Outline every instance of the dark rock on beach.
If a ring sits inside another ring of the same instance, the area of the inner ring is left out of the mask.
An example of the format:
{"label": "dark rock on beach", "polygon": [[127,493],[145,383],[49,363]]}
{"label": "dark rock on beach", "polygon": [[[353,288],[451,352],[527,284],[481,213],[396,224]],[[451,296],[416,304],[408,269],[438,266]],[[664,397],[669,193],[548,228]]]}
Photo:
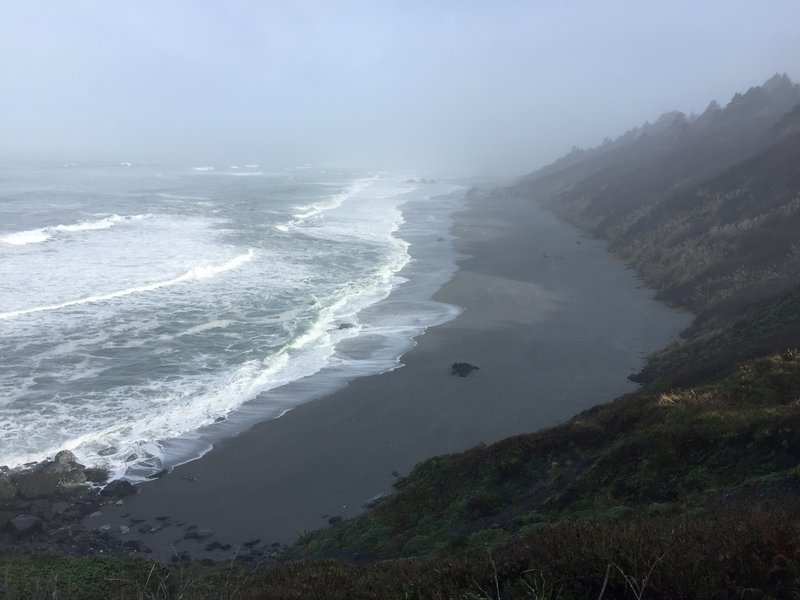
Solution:
{"label": "dark rock on beach", "polygon": [[473,370],[479,370],[479,367],[478,367],[466,362],[454,362],[451,366],[451,374],[455,375],[459,375],[461,377],[465,377],[469,375]]}
{"label": "dark rock on beach", "polygon": [[0,555],[30,555],[45,551],[51,551],[78,556],[100,552],[121,556],[135,555],[141,551],[131,546],[124,547],[110,527],[87,528],[81,525],[82,520],[91,514],[102,515],[100,509],[103,504],[118,502],[117,498],[137,492],[129,482],[111,482],[102,495],[97,485],[108,480],[109,472],[101,468],[87,468],[78,462],[74,454],[67,450],[57,453],[53,459],[26,465],[16,471],[0,466]]}
{"label": "dark rock on beach", "polygon": [[13,534],[18,535],[25,535],[42,529],[42,519],[38,516],[27,514],[22,514],[11,519],[8,524],[8,527]]}
{"label": "dark rock on beach", "polygon": [[137,493],[137,489],[130,482],[122,480],[115,480],[107,485],[100,493],[103,497],[117,498],[121,498],[134,495]]}

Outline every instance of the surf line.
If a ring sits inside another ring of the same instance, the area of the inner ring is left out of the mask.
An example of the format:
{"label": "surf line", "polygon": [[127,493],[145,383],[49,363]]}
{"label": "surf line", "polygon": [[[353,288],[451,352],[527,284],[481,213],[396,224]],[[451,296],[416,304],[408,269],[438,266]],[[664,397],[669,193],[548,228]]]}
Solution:
{"label": "surf line", "polygon": [[104,294],[87,297],[56,304],[35,307],[2,313],[0,313],[0,321],[35,313],[58,310],[79,305],[101,302],[137,293],[153,291],[162,288],[187,282],[207,279],[224,272],[234,269],[251,260],[255,257],[255,250],[251,249],[246,253],[238,256],[220,265],[213,266],[198,266],[173,279],[165,280]]}

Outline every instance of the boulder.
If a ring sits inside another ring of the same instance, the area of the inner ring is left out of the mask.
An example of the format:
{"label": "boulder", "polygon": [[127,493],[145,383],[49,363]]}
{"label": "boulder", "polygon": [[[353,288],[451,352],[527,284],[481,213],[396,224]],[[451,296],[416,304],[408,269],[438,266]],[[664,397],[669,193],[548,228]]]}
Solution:
{"label": "boulder", "polygon": [[11,532],[17,535],[26,535],[42,530],[42,519],[36,516],[28,514],[23,514],[15,517],[9,521],[8,526]]}
{"label": "boulder", "polygon": [[451,366],[451,374],[460,376],[465,377],[470,374],[474,370],[479,370],[479,367],[478,367],[466,362],[454,362]]}
{"label": "boulder", "polygon": [[86,482],[86,478],[84,470],[80,469],[73,469],[61,473],[59,485],[65,486],[82,484]]}
{"label": "boulder", "polygon": [[61,473],[41,471],[26,473],[22,473],[16,476],[16,483],[19,493],[23,498],[28,499],[44,498],[52,496],[56,492],[61,479]]}
{"label": "boulder", "polygon": [[101,468],[88,468],[84,470],[84,474],[86,481],[93,483],[104,483],[108,480],[109,476],[109,472],[105,469]]}
{"label": "boulder", "polygon": [[53,460],[42,463],[38,470],[50,473],[61,473],[70,472],[83,469],[84,467],[77,461],[77,457],[69,450],[63,450],[58,452]]}
{"label": "boulder", "polygon": [[112,498],[120,498],[134,495],[137,493],[137,489],[129,481],[121,480],[115,480],[104,487],[100,494],[105,497]]}
{"label": "boulder", "polygon": [[17,493],[17,488],[13,481],[4,473],[0,473],[0,503],[4,503],[14,499]]}

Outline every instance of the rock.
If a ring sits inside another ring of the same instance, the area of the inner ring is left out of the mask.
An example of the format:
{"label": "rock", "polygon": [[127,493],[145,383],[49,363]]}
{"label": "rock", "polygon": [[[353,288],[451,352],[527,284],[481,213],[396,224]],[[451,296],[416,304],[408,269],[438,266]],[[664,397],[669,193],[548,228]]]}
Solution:
{"label": "rock", "polygon": [[214,541],[205,546],[205,550],[210,552],[211,551],[218,550],[227,551],[231,549],[231,544],[224,544],[218,541]]}
{"label": "rock", "polygon": [[[342,521],[342,517],[337,515],[338,516],[333,516],[328,519],[328,524],[333,525]],[[275,544],[272,545],[275,546]]]}
{"label": "rock", "polygon": [[354,324],[347,322],[342,322],[338,327],[339,330],[343,330],[350,329],[354,327]]}
{"label": "rock", "polygon": [[16,477],[16,482],[19,493],[23,498],[28,499],[45,498],[53,495],[56,491],[61,478],[62,473],[54,472],[37,471],[35,472],[18,474]]}
{"label": "rock", "polygon": [[102,496],[112,498],[118,498],[135,495],[138,490],[129,481],[121,480],[115,480],[104,487],[100,494]]}
{"label": "rock", "polygon": [[42,530],[42,519],[36,516],[28,514],[22,514],[10,519],[8,526],[12,533],[19,535],[27,535]]}
{"label": "rock", "polygon": [[135,551],[142,551],[142,541],[133,539],[131,540],[126,540],[122,545],[124,548]]}
{"label": "rock", "polygon": [[381,493],[374,496],[362,504],[366,508],[371,508],[375,506],[387,498],[390,495],[387,493]]}
{"label": "rock", "polygon": [[0,534],[4,530],[11,518],[11,513],[4,511],[0,511]]}
{"label": "rock", "polygon": [[255,538],[255,537],[249,539],[242,544],[246,547],[251,548],[259,543],[262,540],[259,538]]}
{"label": "rock", "polygon": [[100,511],[96,511],[88,515],[88,518],[98,518],[102,516],[104,512]]}
{"label": "rock", "polygon": [[88,468],[84,470],[85,480],[92,483],[104,483],[108,480],[109,476],[109,472],[105,469],[101,468]]}
{"label": "rock", "polygon": [[151,480],[158,479],[168,474],[170,470],[166,469],[163,469],[155,473],[148,475],[147,474],[147,479]]}
{"label": "rock", "polygon": [[110,446],[103,449],[98,452],[98,455],[103,457],[112,455],[118,452],[117,448],[113,446]]}
{"label": "rock", "polygon": [[59,484],[63,486],[78,485],[82,484],[86,482],[86,477],[84,471],[81,469],[73,469],[61,473]]}
{"label": "rock", "polygon": [[119,528],[119,533],[124,535],[130,532],[130,528],[124,525],[120,525]]}
{"label": "rock", "polygon": [[[37,471],[49,473],[65,473],[78,471],[82,473],[84,466],[78,463],[76,456],[71,452],[67,450],[63,450],[58,452],[53,460],[44,462],[38,467]],[[77,475],[72,476],[77,478]]]}
{"label": "rock", "polygon": [[403,476],[399,476],[401,477],[397,477],[392,483],[392,486],[397,489],[399,489],[405,486],[407,482],[407,477]]}
{"label": "rock", "polygon": [[0,473],[0,504],[14,499],[17,494],[17,488],[13,481],[4,473]]}
{"label": "rock", "polygon": [[456,362],[451,365],[451,374],[460,376],[465,377],[470,374],[474,370],[479,370],[479,367],[478,367],[466,362]]}
{"label": "rock", "polygon": [[54,463],[62,465],[71,467],[78,464],[77,458],[71,451],[67,450],[63,450],[57,453],[53,461]]}

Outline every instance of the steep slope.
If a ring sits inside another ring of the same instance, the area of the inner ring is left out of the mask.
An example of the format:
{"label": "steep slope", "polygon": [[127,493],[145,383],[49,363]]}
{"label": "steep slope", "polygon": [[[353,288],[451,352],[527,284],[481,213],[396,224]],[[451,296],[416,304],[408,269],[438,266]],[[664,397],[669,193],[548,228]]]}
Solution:
{"label": "steep slope", "polygon": [[736,95],[723,110],[713,103],[699,118],[687,118],[679,113],[668,113],[653,126],[634,130],[619,139],[577,156],[571,155],[520,180],[501,193],[527,196],[592,234],[609,240],[612,251],[635,268],[647,284],[660,290],[659,298],[698,314],[696,321],[686,333],[687,343],[660,352],[636,379],[645,383],[665,378],[681,384],[719,373],[734,362],[800,344],[800,316],[791,311],[800,285],[800,149],[800,87],[784,76],[774,76],[763,85]]}

